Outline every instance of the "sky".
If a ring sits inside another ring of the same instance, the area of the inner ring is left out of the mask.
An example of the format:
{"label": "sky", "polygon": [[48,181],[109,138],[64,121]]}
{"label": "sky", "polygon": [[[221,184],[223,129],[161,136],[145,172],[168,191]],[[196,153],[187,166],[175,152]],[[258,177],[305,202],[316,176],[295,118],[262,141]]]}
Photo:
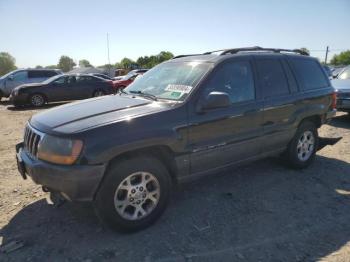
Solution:
{"label": "sky", "polygon": [[271,0],[215,0],[146,0],[117,1],[119,0],[77,1],[62,0],[58,1],[38,0],[0,0],[0,52],[8,52],[15,57],[17,67],[33,67],[37,65],[52,65],[57,63],[61,55],[68,55],[77,62],[82,59],[86,59],[96,66],[108,63],[107,46],[107,33],[109,34],[110,62],[115,63],[126,57],[136,59],[140,56],[157,54],[161,51],[169,51],[176,55],[203,52],[220,49],[253,46],[287,48],[291,49],[305,47],[311,50],[311,55],[324,60],[326,46],[330,47],[330,57],[339,52],[350,48],[350,0],[302,0],[287,0],[283,1]]}

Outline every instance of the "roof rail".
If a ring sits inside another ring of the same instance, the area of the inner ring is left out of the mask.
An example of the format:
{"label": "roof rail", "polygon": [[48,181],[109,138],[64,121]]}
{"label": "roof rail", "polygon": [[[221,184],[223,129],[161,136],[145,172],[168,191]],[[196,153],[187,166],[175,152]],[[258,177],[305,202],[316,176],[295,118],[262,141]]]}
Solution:
{"label": "roof rail", "polygon": [[[261,51],[265,51],[277,53],[288,52],[293,53],[297,53],[301,55],[309,56],[310,55],[306,52],[302,50],[298,49],[287,49],[269,48],[264,48],[257,46],[253,46],[255,47],[251,47],[239,48],[229,49],[223,50],[223,52],[219,55],[231,54],[235,54],[239,52],[244,52]],[[212,52],[208,52],[205,54],[209,54]],[[216,52],[218,51],[213,51]]]}
{"label": "roof rail", "polygon": [[191,56],[205,55],[209,55],[213,53],[221,52],[220,55],[233,54],[235,54],[241,52],[253,52],[255,51],[280,53],[284,52],[289,53],[297,53],[301,55],[309,56],[310,55],[306,52],[300,49],[289,49],[269,48],[265,48],[257,46],[252,47],[235,48],[231,49],[224,49],[206,52],[201,54],[197,54],[179,55],[172,58],[173,59],[174,59]]}
{"label": "roof rail", "polygon": [[189,54],[187,55],[179,55],[172,58],[173,59],[182,58],[183,57],[194,56],[203,55],[201,54]]}

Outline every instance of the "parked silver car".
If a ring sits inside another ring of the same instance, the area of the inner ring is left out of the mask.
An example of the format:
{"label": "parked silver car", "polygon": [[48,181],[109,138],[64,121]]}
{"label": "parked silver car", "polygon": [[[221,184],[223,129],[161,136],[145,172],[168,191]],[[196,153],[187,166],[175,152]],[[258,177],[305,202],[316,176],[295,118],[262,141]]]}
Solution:
{"label": "parked silver car", "polygon": [[62,71],[54,69],[19,69],[21,70],[16,70],[9,73],[1,77],[0,78],[0,101],[4,97],[9,97],[13,89],[23,84],[34,83],[39,83],[51,77],[62,73]]}

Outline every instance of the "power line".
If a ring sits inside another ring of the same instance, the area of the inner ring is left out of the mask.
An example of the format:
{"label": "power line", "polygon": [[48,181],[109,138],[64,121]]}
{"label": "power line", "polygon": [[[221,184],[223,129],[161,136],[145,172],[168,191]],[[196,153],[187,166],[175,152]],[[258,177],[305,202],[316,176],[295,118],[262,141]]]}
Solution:
{"label": "power line", "polygon": [[[333,52],[346,51],[350,49],[329,49],[328,52]],[[317,50],[308,50],[311,52],[325,52],[328,50],[326,49],[321,49]]]}

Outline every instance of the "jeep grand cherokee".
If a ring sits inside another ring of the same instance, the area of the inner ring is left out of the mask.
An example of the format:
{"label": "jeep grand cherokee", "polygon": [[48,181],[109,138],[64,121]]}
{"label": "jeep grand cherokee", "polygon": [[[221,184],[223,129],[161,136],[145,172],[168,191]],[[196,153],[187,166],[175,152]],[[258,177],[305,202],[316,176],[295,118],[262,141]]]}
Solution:
{"label": "jeep grand cherokee", "polygon": [[172,184],[217,171],[222,168],[270,156],[283,155],[294,168],[306,168],[314,159],[319,141],[317,129],[335,114],[335,95],[327,76],[318,61],[299,50],[269,49],[255,47],[216,51],[203,54],[178,56],[151,69],[144,76],[116,95],[90,99],[62,106],[34,115],[28,122],[25,129],[24,142],[16,146],[19,171],[25,179],[29,175],[35,183],[42,185],[44,189],[71,201],[92,201],[100,218],[116,230],[136,230],[146,227],[156,220],[165,209]]}

